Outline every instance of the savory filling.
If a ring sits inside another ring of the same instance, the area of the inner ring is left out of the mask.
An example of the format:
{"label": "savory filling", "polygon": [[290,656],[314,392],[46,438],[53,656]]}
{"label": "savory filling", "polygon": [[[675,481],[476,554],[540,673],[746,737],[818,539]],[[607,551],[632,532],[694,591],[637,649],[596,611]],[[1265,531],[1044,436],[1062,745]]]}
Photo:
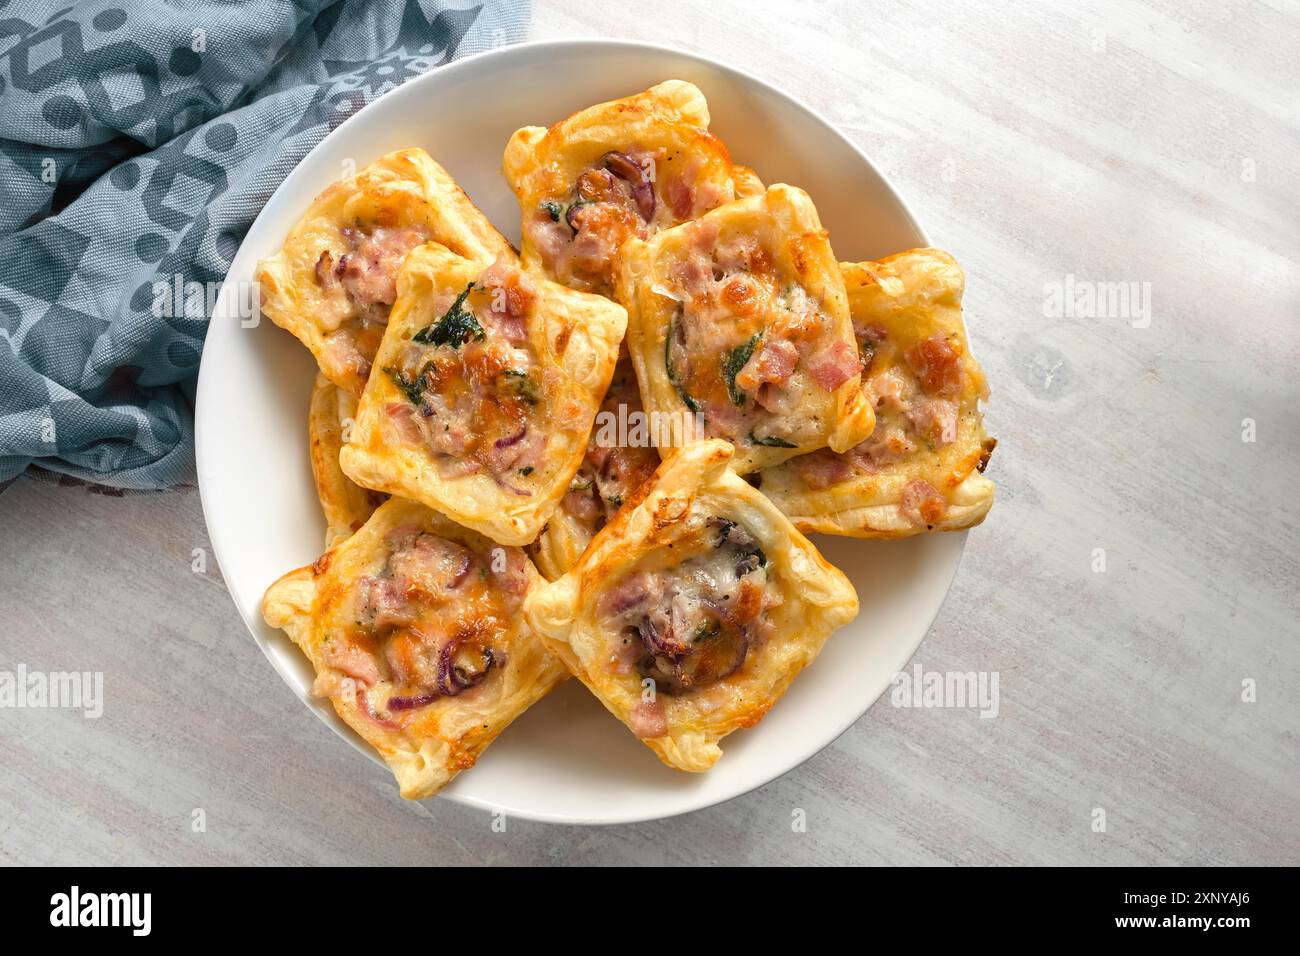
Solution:
{"label": "savory filling", "polygon": [[[585,457],[561,503],[561,509],[580,524],[590,538],[613,516],[634,491],[652,476],[661,461],[653,444],[607,446],[600,443],[600,433],[597,429],[591,436]],[[627,419],[642,412],[637,381],[630,359],[622,359],[618,364],[598,416],[611,415]]]}
{"label": "savory filling", "polygon": [[[823,489],[862,475],[874,475],[921,452],[934,452],[957,441],[960,414],[959,399],[965,384],[960,336],[939,333],[900,351],[883,328],[872,326],[857,330],[864,369],[866,394],[875,407],[876,423],[872,436],[840,456],[824,449],[796,459],[800,477],[811,489]],[[899,509],[914,524],[934,525],[946,510],[946,498],[929,482],[916,478],[907,484]]]}
{"label": "savory filling", "polygon": [[343,677],[353,680],[358,706],[370,718],[390,725],[400,724],[402,715],[445,697],[459,696],[483,683],[492,671],[506,665],[506,635],[517,617],[527,582],[523,555],[516,549],[501,549],[505,560],[486,555],[410,524],[393,529],[385,536],[385,556],[374,573],[359,578],[343,600],[351,603],[336,615],[351,622],[347,627],[324,633],[321,646],[322,661],[334,670],[322,672],[313,691],[324,696],[341,692]]}
{"label": "savory filling", "polygon": [[535,479],[529,478],[541,469],[547,438],[534,413],[553,373],[540,363],[529,337],[529,318],[537,305],[534,281],[514,266],[499,260],[457,294],[443,293],[434,309],[441,317],[413,334],[394,363],[383,369],[403,394],[401,400],[388,403],[385,410],[404,442],[425,447],[446,478],[484,473],[513,494],[530,497]]}
{"label": "savory filling", "polygon": [[661,148],[652,150],[634,147],[623,151],[607,151],[596,164],[579,175],[566,192],[541,201],[523,227],[548,272],[559,281],[574,288],[610,295],[610,275],[617,251],[632,235],[644,239],[660,229],[694,218],[729,198],[710,180],[701,178],[701,160]]}
{"label": "savory filling", "polygon": [[710,519],[695,540],[673,544],[673,563],[667,567],[631,572],[603,596],[596,612],[607,633],[619,636],[621,643],[610,662],[618,673],[632,672],[655,681],[656,688],[673,696],[713,684],[736,672],[768,634],[767,612],[782,602],[778,591],[768,587],[768,558],[744,526],[721,516]]}
{"label": "savory filling", "polygon": [[384,331],[396,294],[397,275],[408,251],[429,240],[428,229],[422,226],[399,226],[379,221],[368,225],[355,224],[340,231],[347,248],[343,251],[322,250],[315,265],[315,280],[324,293],[342,292],[350,306],[349,317],[326,338],[326,351],[336,366],[354,371],[361,379],[367,376]]}
{"label": "savory filling", "polygon": [[654,291],[678,302],[667,331],[664,357],[667,374],[686,407],[702,415],[706,436],[723,438],[740,447],[755,446],[790,448],[817,443],[825,430],[818,414],[803,409],[825,407],[825,401],[809,402],[816,394],[833,392],[861,372],[860,359],[850,344],[832,338],[830,319],[800,284],[782,281],[767,249],[756,236],[741,233],[719,242],[717,225],[703,222],[695,224],[685,256],[672,268],[667,285],[656,285]]}

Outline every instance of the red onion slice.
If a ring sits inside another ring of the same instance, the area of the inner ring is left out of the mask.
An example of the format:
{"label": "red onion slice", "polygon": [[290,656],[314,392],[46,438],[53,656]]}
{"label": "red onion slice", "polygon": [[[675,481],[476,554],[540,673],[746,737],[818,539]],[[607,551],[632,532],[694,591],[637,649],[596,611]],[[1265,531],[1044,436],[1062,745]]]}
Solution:
{"label": "red onion slice", "polygon": [[653,218],[656,207],[656,198],[653,185],[646,176],[644,168],[633,158],[624,153],[612,151],[604,155],[605,167],[612,173],[630,184],[638,210],[643,219],[648,222]]}

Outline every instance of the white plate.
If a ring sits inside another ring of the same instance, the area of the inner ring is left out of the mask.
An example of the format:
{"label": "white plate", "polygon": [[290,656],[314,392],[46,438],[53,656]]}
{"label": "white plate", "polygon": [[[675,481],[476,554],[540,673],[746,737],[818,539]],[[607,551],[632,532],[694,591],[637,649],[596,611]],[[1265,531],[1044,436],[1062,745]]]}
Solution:
{"label": "white plate", "polygon": [[[312,562],[321,550],[323,524],[308,463],[306,413],[315,367],[307,350],[268,321],[242,328],[236,298],[248,290],[257,259],[273,254],[312,199],[353,164],[358,168],[390,150],[419,145],[448,169],[508,239],[519,241],[519,210],[499,171],[508,135],[522,125],[548,125],[582,107],[639,91],[668,78],[697,83],[708,99],[715,133],[728,145],[735,160],[754,167],[765,182],[797,184],[811,193],[840,259],[868,259],[928,243],[923,231],[882,174],[826,120],[778,90],[739,70],[687,53],[638,43],[604,40],[545,42],[503,48],[442,67],[384,95],[334,131],[288,176],[252,226],[229,272],[210,325],[201,367],[196,416],[199,483],[210,536],[228,588],[257,643],[292,690],[342,737],[379,762],[326,704],[309,697],[310,666],[285,635],[262,622],[259,606],[265,588],[285,571]],[[963,533],[893,542],[819,538],[816,544],[854,581],[863,609],[857,620],[831,637],[824,651],[758,727],[725,738],[722,760],[705,775],[671,771],[602,708],[576,680],[568,682],[513,724],[472,768],[442,793],[451,800],[531,819],[568,823],[620,823],[666,817],[723,802],[772,780],[818,752],[863,715],[919,646],[944,598],[963,551]]]}

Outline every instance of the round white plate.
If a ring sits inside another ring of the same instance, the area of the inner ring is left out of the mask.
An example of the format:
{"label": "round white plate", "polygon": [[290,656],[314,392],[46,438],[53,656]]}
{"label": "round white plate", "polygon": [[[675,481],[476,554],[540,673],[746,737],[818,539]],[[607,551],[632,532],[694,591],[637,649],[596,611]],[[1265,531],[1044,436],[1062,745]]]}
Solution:
{"label": "round white plate", "polygon": [[[245,328],[237,304],[251,286],[256,260],[273,254],[315,195],[345,173],[397,148],[421,146],[446,167],[503,233],[518,244],[520,212],[500,173],[502,152],[511,132],[523,125],[548,125],[587,105],[633,93],[672,77],[694,82],[705,92],[712,116],[712,130],[727,144],[735,161],[752,166],[766,183],[794,183],[810,192],[841,260],[871,258],[927,244],[925,234],[882,174],[834,126],[794,99],[744,72],[691,54],[639,43],[600,40],[545,42],[502,48],[439,68],[384,95],[337,128],[289,175],[256,219],[232,265],[208,330],[199,381],[196,416],[198,476],[210,537],[227,585],[254,639],[291,689],[341,736],[380,763],[326,703],[310,698],[311,667],[284,634],[265,625],[258,610],[265,588],[283,573],[313,561],[322,549],[324,527],[308,463],[306,412],[316,366],[306,349],[267,320]],[[471,769],[442,792],[452,800],[526,818],[567,823],[619,823],[661,818],[710,806],[765,784],[817,753],[862,716],[907,662],[937,614],[961,557],[965,535],[953,533],[892,543],[818,537],[816,542],[828,559],[849,574],[863,607],[857,620],[832,636],[821,655],[757,727],[725,738],[723,759],[704,775],[670,770],[603,709],[577,680],[569,681],[514,723]]]}

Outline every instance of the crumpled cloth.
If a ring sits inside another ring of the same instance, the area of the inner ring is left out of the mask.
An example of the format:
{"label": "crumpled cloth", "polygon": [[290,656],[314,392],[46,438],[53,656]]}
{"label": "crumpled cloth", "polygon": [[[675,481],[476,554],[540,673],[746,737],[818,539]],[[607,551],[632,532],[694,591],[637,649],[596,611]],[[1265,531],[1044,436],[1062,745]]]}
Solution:
{"label": "crumpled cloth", "polygon": [[[251,222],[280,182],[331,129],[391,87],[459,56],[522,39],[529,17],[527,0],[458,5],[441,0],[269,0],[179,5],[161,0],[15,0],[0,0],[0,489],[27,470],[131,490],[157,489],[194,481],[194,391],[210,305]],[[175,294],[201,283],[206,295]]]}

